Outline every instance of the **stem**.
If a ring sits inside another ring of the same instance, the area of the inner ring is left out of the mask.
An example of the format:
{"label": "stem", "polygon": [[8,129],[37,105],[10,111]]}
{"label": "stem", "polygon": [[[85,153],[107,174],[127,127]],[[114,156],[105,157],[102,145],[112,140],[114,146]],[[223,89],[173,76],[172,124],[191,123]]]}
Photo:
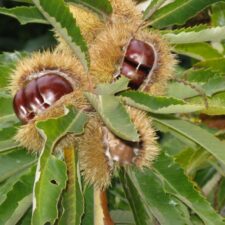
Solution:
{"label": "stem", "polygon": [[73,145],[64,148],[64,159],[67,166],[68,179],[66,192],[71,194],[68,194],[70,195],[65,197],[65,201],[67,202],[65,210],[66,210],[66,215],[64,215],[64,219],[66,220],[66,224],[76,224],[76,215],[77,211],[76,206],[77,205],[76,202],[77,201],[76,190],[78,188],[76,184],[77,175],[75,159],[76,159],[76,155],[75,150]]}
{"label": "stem", "polygon": [[96,190],[94,192],[94,224],[97,225],[114,225],[113,221],[112,220],[109,212],[107,198],[106,191],[102,191]]}

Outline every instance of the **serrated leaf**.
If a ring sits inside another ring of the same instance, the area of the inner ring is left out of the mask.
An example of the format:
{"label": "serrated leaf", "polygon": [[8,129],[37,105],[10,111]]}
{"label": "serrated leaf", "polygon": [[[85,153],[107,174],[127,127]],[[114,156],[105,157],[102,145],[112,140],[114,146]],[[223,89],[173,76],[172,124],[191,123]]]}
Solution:
{"label": "serrated leaf", "polygon": [[185,174],[189,176],[193,177],[198,169],[200,169],[208,163],[211,155],[206,151],[202,149],[196,149],[188,148],[180,152],[175,156],[176,158],[176,162],[178,162],[185,171]]}
{"label": "serrated leaf", "polygon": [[222,77],[224,76],[223,73],[218,72],[213,70],[214,69],[206,68],[207,69],[203,68],[198,69],[192,68],[190,69],[185,71],[184,74],[184,79],[188,80],[189,82],[200,83],[205,83],[209,81],[209,79],[220,77]]}
{"label": "serrated leaf", "polygon": [[216,42],[220,42],[225,39],[225,26],[223,27],[217,27],[209,28],[198,31],[185,31],[185,30],[180,33],[176,34],[177,33],[168,33],[164,34],[164,36],[170,43],[175,44],[186,44],[191,43],[208,42],[212,42],[210,41]]}
{"label": "serrated leaf", "polygon": [[64,2],[63,0],[47,0],[49,1],[43,0],[33,0],[33,1],[36,6],[47,20],[55,29],[58,33],[65,41],[68,44],[75,54],[81,61],[81,62],[86,70],[88,70],[89,62],[89,57],[87,45],[84,39],[81,34],[81,32],[79,28],[76,24],[76,22],[73,16],[68,7]]}
{"label": "serrated leaf", "polygon": [[59,225],[69,224],[73,225],[78,224],[76,225],[81,224],[81,218],[84,212],[84,201],[81,184],[80,176],[80,172],[78,164],[77,152],[73,147],[64,150],[64,158],[67,166],[68,176],[67,188],[65,192],[63,193],[62,202],[63,210],[63,214],[59,221]]}
{"label": "serrated leaf", "polygon": [[13,17],[19,21],[21,25],[24,25],[30,23],[36,23],[49,24],[36,7],[30,6],[29,7],[23,6],[17,6],[19,7],[10,8],[6,8],[0,7],[0,14],[2,14]]}
{"label": "serrated leaf", "polygon": [[[39,159],[36,174],[33,201],[33,208],[32,225],[44,224],[48,221],[52,225],[56,219],[58,214],[56,206],[59,200],[61,193],[65,189],[67,180],[67,175],[66,164],[52,155],[55,144],[69,132],[71,132],[80,134],[81,130],[83,131],[84,126],[86,122],[84,120],[83,113],[78,112],[71,108],[64,117],[61,117],[57,119],[51,119],[47,121],[38,123],[37,126],[43,134],[45,138],[46,142],[45,149],[43,150]],[[76,124],[79,124],[77,129]],[[48,196],[47,201],[46,200],[46,196]],[[82,119],[83,123],[80,122]]]}
{"label": "serrated leaf", "polygon": [[111,14],[112,12],[112,7],[109,0],[94,0],[96,1],[90,0],[69,0],[70,2],[74,2],[85,6],[89,8],[102,15],[103,14]]}
{"label": "serrated leaf", "polygon": [[168,192],[174,195],[188,206],[208,225],[213,225],[217,224],[220,225],[224,225],[225,223],[220,215],[216,213],[209,203],[194,186],[188,179],[184,174],[183,170],[172,160],[172,158],[163,153],[157,159],[154,166],[154,170],[156,174],[161,179],[164,184],[167,191]]}
{"label": "serrated leaf", "polygon": [[[209,104],[208,108],[207,108],[202,111],[202,113],[210,115],[225,115],[225,92],[221,92],[216,94],[211,97],[207,98],[208,106]],[[204,104],[203,99],[202,97],[198,96],[199,97],[194,97],[188,100],[190,102],[196,104]]]}
{"label": "serrated leaf", "polygon": [[153,117],[153,119],[155,122],[165,126],[174,131],[180,134],[193,141],[213,155],[215,158],[225,164],[225,156],[223,150],[224,148],[225,150],[225,144],[215,137],[210,133],[206,130],[200,127],[190,123],[186,121],[184,121],[177,119],[168,119]]}
{"label": "serrated leaf", "polygon": [[189,56],[198,60],[204,61],[205,60],[209,59],[222,57],[222,54],[221,54],[209,44],[207,43],[193,43],[189,44],[185,44],[175,45],[174,50],[176,52],[183,55]]}
{"label": "serrated leaf", "polygon": [[122,95],[124,99],[127,104],[135,107],[149,112],[163,114],[180,113],[184,113],[198,111],[204,108],[202,105],[199,105],[189,104],[184,101],[180,99],[170,97],[160,96],[152,96],[148,94],[140,92],[128,91],[129,92],[124,92],[120,94]]}
{"label": "serrated leaf", "polygon": [[144,12],[144,19],[146,20],[152,16],[158,9],[160,6],[166,2],[166,0],[154,0],[150,1],[150,2],[147,8]]}
{"label": "serrated leaf", "polygon": [[139,136],[136,129],[131,121],[130,117],[125,108],[122,104],[115,96],[105,95],[95,95],[91,93],[86,92],[85,95],[89,101],[99,114],[104,122],[110,130],[118,136],[125,140],[135,142],[139,140]]}
{"label": "serrated leaf", "polygon": [[220,92],[225,91],[225,78],[223,77],[218,77],[220,78],[215,78],[209,79],[207,83],[204,85],[202,87],[205,92],[207,96],[211,96],[216,93]]}
{"label": "serrated leaf", "polygon": [[199,1],[193,0],[176,0],[171,3],[163,7],[156,12],[151,18],[151,25],[157,28],[163,28],[172,25],[180,25],[184,24],[187,20],[194,16],[208,6],[216,2],[221,1],[219,0],[197,0]]}
{"label": "serrated leaf", "polygon": [[122,182],[125,192],[133,210],[134,216],[137,224],[140,225],[148,224],[152,224],[152,218],[151,213],[156,218],[159,223],[163,225],[186,224],[183,218],[182,213],[176,205],[175,201],[173,199],[174,205],[172,204],[172,200],[170,196],[166,193],[165,193],[163,189],[160,181],[151,171],[147,170],[141,171],[137,169],[128,170],[128,172],[122,171],[120,174],[120,178]]}
{"label": "serrated leaf", "polygon": [[119,78],[118,80],[111,84],[105,83],[106,84],[101,84],[97,85],[96,90],[95,88],[95,93],[99,95],[113,95],[119,92],[124,91],[128,89],[128,85],[130,80],[127,78],[123,76],[124,77]]}
{"label": "serrated leaf", "polygon": [[221,73],[223,73],[225,69],[225,58],[223,57],[219,57],[221,58],[212,59],[200,62],[195,64],[194,67],[197,68],[209,68]]}
{"label": "serrated leaf", "polygon": [[36,163],[36,161],[35,157],[27,153],[27,151],[23,149],[17,148],[7,153],[7,152],[4,154],[0,154],[0,182],[1,182],[10,177],[30,167]]}
{"label": "serrated leaf", "polygon": [[26,212],[31,205],[32,203],[32,193],[34,178],[35,170],[34,166],[31,170],[30,168],[27,173],[20,177],[18,181],[14,184],[12,188],[7,194],[7,196],[5,200],[0,206],[0,224],[8,225],[15,224],[19,221]]}

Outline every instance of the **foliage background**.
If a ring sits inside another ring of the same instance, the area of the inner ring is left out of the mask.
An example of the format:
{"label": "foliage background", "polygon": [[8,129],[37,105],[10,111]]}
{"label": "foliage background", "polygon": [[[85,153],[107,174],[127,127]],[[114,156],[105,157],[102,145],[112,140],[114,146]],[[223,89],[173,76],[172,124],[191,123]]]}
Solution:
{"label": "foliage background", "polygon": [[[225,175],[224,171],[225,161],[225,142],[224,129],[218,129],[215,125],[215,121],[219,121],[219,125],[224,124],[225,105],[224,56],[224,35],[223,31],[225,24],[225,1],[220,2],[208,7],[203,11],[195,13],[182,25],[171,24],[163,26],[163,21],[160,25],[155,24],[155,28],[162,28],[162,32],[171,42],[180,62],[176,72],[177,80],[170,83],[168,95],[186,100],[183,106],[174,107],[175,100],[162,100],[167,104],[172,108],[166,107],[166,116],[161,115],[162,107],[156,100],[156,104],[148,105],[159,135],[159,142],[163,152],[157,161],[153,170],[142,173],[134,169],[127,172],[121,170],[113,180],[113,185],[108,191],[109,205],[113,219],[118,224],[163,224],[167,225],[186,224],[196,224],[217,225],[224,224],[225,208]],[[12,114],[11,99],[5,89],[6,75],[0,81],[0,98],[0,166],[0,224],[21,224],[25,225],[31,223],[31,215],[32,191],[37,157],[27,154],[25,150],[17,147],[11,138],[19,125],[18,121]],[[50,25],[32,24],[21,26],[17,20],[4,15],[0,15],[0,52],[26,51],[30,52],[48,47],[52,48],[56,45]],[[80,198],[78,204],[86,202],[85,211],[82,224],[93,224],[93,190],[89,188],[80,193],[72,194],[73,198]],[[9,74],[9,67],[13,67],[17,54],[5,54],[1,54],[0,70],[1,74]],[[51,158],[48,148],[42,162],[56,163],[65,176],[65,167],[59,159]],[[0,1],[0,6],[9,7],[14,7],[21,4],[14,1]],[[72,123],[77,114],[73,111],[66,118],[67,123]],[[45,124],[39,124],[48,134],[48,129],[53,122],[49,121]],[[49,211],[52,221],[56,218],[55,211],[47,207],[43,209]],[[214,32],[206,29],[216,27],[220,30],[218,36],[213,36]],[[191,5],[193,10],[201,1],[189,1]],[[55,139],[69,128],[65,126],[63,131],[56,131]],[[204,107],[204,100],[206,94],[209,107],[207,111]],[[203,94],[195,91],[191,85],[203,89]],[[64,118],[55,121],[61,125],[65,123]],[[44,216],[35,220],[34,224],[39,224],[38,219],[46,221]],[[201,119],[203,113],[214,116]],[[42,198],[40,202],[40,209],[46,203]],[[83,212],[77,212],[79,220]],[[201,30],[207,30],[206,34],[201,34]],[[43,179],[51,180],[53,177],[44,177]],[[55,223],[66,224],[62,220]],[[212,4],[218,1],[207,1]],[[181,6],[183,1],[177,1]],[[191,40],[196,35],[196,41]],[[157,18],[157,11],[153,18]],[[174,18],[169,14],[169,19]],[[142,97],[137,94],[137,99]],[[129,97],[129,93],[123,94]],[[195,109],[201,106],[201,110]],[[44,197],[47,193],[41,193]],[[182,17],[181,11],[178,16]],[[173,114],[168,113],[171,109]],[[182,79],[183,83],[177,81]],[[206,121],[210,120],[211,125]],[[186,32],[187,36],[181,32]],[[78,130],[83,130],[80,126]],[[56,205],[54,201],[50,203]]]}

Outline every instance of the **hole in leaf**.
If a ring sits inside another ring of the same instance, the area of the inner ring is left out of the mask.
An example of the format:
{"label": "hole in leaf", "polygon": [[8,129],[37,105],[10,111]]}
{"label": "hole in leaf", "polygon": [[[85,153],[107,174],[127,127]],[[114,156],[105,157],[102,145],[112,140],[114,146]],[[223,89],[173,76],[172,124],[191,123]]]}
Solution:
{"label": "hole in leaf", "polygon": [[55,185],[59,185],[58,184],[56,180],[51,180],[50,182]]}

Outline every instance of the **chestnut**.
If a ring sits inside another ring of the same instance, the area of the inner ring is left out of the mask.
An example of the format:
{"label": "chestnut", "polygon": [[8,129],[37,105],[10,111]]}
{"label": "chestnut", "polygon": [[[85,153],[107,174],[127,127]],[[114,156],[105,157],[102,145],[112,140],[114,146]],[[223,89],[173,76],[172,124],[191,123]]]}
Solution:
{"label": "chestnut", "polygon": [[136,39],[132,39],[128,45],[128,46],[125,53],[123,61],[121,66],[120,73],[130,79],[130,81],[129,86],[134,89],[138,89],[142,84],[149,74],[154,64],[155,60],[155,54],[154,50],[152,46],[142,41]]}
{"label": "chestnut", "polygon": [[47,74],[32,80],[23,88],[18,91],[15,96],[13,100],[13,107],[15,112],[17,116],[23,123],[27,123],[37,115],[43,111],[54,103],[63,96],[73,91],[73,88],[69,81],[68,81],[63,77],[53,73],[49,73]]}

